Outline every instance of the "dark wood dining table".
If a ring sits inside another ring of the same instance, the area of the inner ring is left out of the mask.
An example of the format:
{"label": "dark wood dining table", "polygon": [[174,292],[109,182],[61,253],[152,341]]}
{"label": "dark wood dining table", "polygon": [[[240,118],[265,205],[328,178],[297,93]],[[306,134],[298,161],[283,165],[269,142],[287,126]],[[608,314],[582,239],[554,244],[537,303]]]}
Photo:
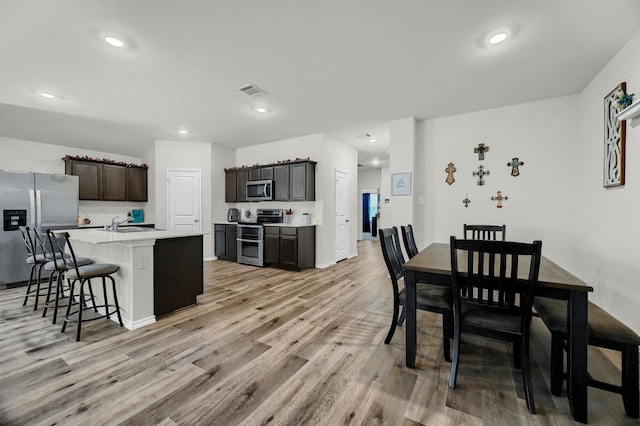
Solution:
{"label": "dark wood dining table", "polygon": [[[567,315],[569,335],[568,344],[568,394],[572,415],[575,421],[587,423],[587,355],[588,327],[587,323],[588,293],[594,291],[591,287],[550,260],[542,256],[538,284],[536,288],[536,295],[567,300]],[[406,365],[411,368],[415,367],[417,340],[416,297],[416,282],[427,282],[432,284],[451,285],[451,264],[449,244],[433,243],[404,264],[406,297]],[[520,268],[524,279],[528,273],[528,266]],[[466,261],[459,259],[458,263],[460,268],[466,268]]]}

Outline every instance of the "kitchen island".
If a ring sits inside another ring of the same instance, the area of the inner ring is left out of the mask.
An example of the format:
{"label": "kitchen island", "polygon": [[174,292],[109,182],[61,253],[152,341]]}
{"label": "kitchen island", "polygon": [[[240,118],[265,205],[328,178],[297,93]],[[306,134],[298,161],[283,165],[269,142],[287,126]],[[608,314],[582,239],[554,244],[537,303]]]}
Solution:
{"label": "kitchen island", "polygon": [[122,318],[125,328],[132,330],[156,322],[156,316],[195,304],[197,295],[203,293],[203,238],[201,233],[147,229],[142,229],[125,232],[108,232],[103,230],[87,229],[68,230],[73,248],[77,256],[88,257],[99,263],[112,263],[120,267],[115,277]]}

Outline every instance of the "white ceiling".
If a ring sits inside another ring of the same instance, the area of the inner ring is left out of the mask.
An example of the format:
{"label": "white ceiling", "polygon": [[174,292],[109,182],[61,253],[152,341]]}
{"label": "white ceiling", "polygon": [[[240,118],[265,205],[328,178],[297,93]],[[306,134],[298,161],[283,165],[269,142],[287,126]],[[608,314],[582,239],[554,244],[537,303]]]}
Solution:
{"label": "white ceiling", "polygon": [[[0,5],[0,136],[92,149],[140,157],[154,139],[189,140],[239,147],[323,132],[355,146],[360,152],[359,162],[366,165],[373,157],[388,161],[389,120],[411,116],[426,119],[579,93],[640,27],[640,0],[205,0],[1,0]],[[486,37],[499,28],[513,36],[501,45],[487,47]],[[254,99],[235,89],[251,82],[269,93]],[[104,34],[116,34],[128,42],[126,48],[116,49],[101,41]],[[251,109],[257,104],[268,104],[272,112],[260,116]],[[43,90],[60,97],[49,101],[38,95]],[[357,136],[366,133],[377,139],[376,144]],[[185,137],[176,132],[183,126],[192,132]]]}

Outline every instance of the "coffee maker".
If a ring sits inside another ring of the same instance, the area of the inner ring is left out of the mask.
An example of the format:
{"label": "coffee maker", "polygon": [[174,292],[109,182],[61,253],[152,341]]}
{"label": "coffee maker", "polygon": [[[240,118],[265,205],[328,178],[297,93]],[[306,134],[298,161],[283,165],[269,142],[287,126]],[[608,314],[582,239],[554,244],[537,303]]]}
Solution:
{"label": "coffee maker", "polygon": [[227,221],[230,222],[238,222],[239,218],[239,210],[236,208],[232,208],[228,209]]}

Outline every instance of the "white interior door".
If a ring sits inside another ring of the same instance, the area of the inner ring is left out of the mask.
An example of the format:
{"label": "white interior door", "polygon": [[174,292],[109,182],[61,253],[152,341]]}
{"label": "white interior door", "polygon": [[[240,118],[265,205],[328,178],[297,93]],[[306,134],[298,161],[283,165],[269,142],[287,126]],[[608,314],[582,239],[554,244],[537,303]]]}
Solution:
{"label": "white interior door", "polygon": [[335,173],[335,230],[336,262],[347,258],[349,250],[349,237],[350,233],[349,220],[349,208],[348,197],[349,177],[348,173],[336,170]]}
{"label": "white interior door", "polygon": [[170,170],[168,172],[168,193],[169,229],[200,232],[201,230],[201,174],[200,170]]}

